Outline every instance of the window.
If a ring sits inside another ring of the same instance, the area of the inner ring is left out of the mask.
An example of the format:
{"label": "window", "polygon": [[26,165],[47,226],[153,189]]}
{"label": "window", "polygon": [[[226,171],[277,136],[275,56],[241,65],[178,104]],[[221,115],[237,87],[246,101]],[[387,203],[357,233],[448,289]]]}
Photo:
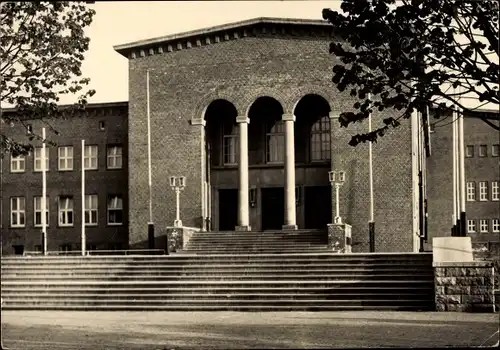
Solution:
{"label": "window", "polygon": [[238,163],[238,154],[239,154],[238,150],[239,146],[238,142],[239,140],[237,128],[236,124],[231,122],[227,122],[223,124],[223,165],[234,165]]}
{"label": "window", "polygon": [[73,226],[74,221],[73,212],[73,197],[69,196],[63,196],[59,197],[59,226]]}
{"label": "window", "polygon": [[492,181],[491,184],[491,200],[494,201],[499,201],[499,182],[497,181]]}
{"label": "window", "polygon": [[107,168],[110,169],[121,169],[122,167],[122,147],[120,146],[108,146],[107,151]]}
{"label": "window", "polygon": [[100,131],[104,131],[105,129],[105,122],[103,121],[99,121],[99,129]]}
{"label": "window", "polygon": [[465,157],[473,157],[474,155],[474,145],[467,145],[466,148]]}
{"label": "window", "polygon": [[122,197],[120,196],[110,196],[108,199],[108,224],[111,225],[121,225],[123,222],[123,206]]}
{"label": "window", "polygon": [[85,195],[85,224],[88,225],[97,225],[98,209],[98,196],[96,195]]}
{"label": "window", "polygon": [[475,201],[475,182],[467,182],[467,201]]}
{"label": "window", "polygon": [[498,157],[499,155],[499,151],[500,145],[498,144],[494,144],[496,145],[492,145],[491,154],[494,157]]}
{"label": "window", "polygon": [[25,227],[25,198],[23,197],[12,197],[11,200],[11,227]]}
{"label": "window", "polygon": [[92,146],[85,146],[84,153],[84,168],[87,170],[94,170],[98,168],[98,147],[94,145],[90,145]]}
{"label": "window", "polygon": [[492,219],[492,232],[500,232],[500,219]]}
{"label": "window", "polygon": [[[42,152],[43,148],[39,147],[41,148],[35,148],[34,155],[34,171],[43,171],[42,164]],[[45,170],[49,170],[49,148],[45,147]]]}
{"label": "window", "polygon": [[467,223],[468,223],[467,228],[468,232],[471,233],[475,232],[476,230],[476,224],[475,220],[468,220]]}
{"label": "window", "polygon": [[482,201],[487,201],[488,199],[488,182],[484,181],[480,181],[482,182],[479,182],[479,200]]}
{"label": "window", "polygon": [[65,146],[63,147],[59,147],[58,151],[59,163],[59,170],[62,171],[68,171],[73,170],[73,147],[71,146]]}
{"label": "window", "polygon": [[488,220],[482,219],[480,221],[480,231],[481,233],[485,233],[489,232],[489,229]]}
{"label": "window", "polygon": [[21,155],[16,157],[12,156],[11,157],[11,172],[24,172],[25,170],[25,156],[23,155]]}
{"label": "window", "polygon": [[284,161],[284,124],[282,120],[278,120],[268,129],[269,131],[266,135],[266,144],[267,152],[266,158],[267,162],[272,163],[279,163]]}
{"label": "window", "polygon": [[[34,198],[34,226],[37,227],[41,227],[42,225],[42,196],[37,196],[35,197]],[[46,211],[45,209],[46,217],[46,224],[48,227],[49,223],[49,200],[47,196],[46,199]]]}
{"label": "window", "polygon": [[479,148],[479,157],[486,157],[487,155],[487,145],[480,145]]}
{"label": "window", "polygon": [[315,161],[330,160],[331,156],[330,135],[330,117],[322,117],[321,119],[314,123],[311,129],[310,142],[310,151],[311,161]]}

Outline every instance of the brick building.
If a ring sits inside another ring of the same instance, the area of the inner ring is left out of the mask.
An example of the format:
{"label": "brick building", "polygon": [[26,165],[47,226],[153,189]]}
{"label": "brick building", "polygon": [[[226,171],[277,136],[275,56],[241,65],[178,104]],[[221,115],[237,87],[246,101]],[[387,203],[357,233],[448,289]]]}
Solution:
{"label": "brick building", "polygon": [[[120,103],[91,104],[84,110],[68,116],[32,120],[21,117],[24,123],[15,123],[11,126],[2,125],[2,132],[18,140],[28,141],[29,130],[41,136],[42,128],[46,127],[46,137],[58,146],[46,145],[48,158],[46,176],[47,182],[47,203],[48,211],[47,246],[48,250],[81,250],[81,222],[82,218],[81,177],[81,139],[85,140],[85,161],[86,225],[87,247],[91,249],[124,249],[128,247],[127,197],[127,155],[128,151],[127,132],[127,102]],[[7,154],[1,159],[2,179],[1,183],[2,201],[1,212],[2,246],[3,252],[9,254],[22,250],[33,251],[42,250],[41,227],[42,202],[41,141],[32,140],[35,150],[30,155],[15,158]],[[16,113],[16,110],[3,110],[5,116]]]}
{"label": "brick building", "polygon": [[[60,146],[73,145],[73,171],[58,171],[57,149],[51,149],[48,193],[50,205],[49,250],[64,249],[68,243],[78,250],[80,235],[80,140],[85,137],[87,145],[98,145],[99,169],[86,172],[88,193],[98,195],[98,225],[87,229],[88,241],[97,248],[147,247],[149,214],[148,119],[150,115],[152,217],[158,233],[175,221],[175,194],[169,183],[169,176],[186,176],[187,185],[181,194],[180,214],[184,225],[213,231],[234,230],[323,229],[332,222],[337,201],[328,177],[328,171],[345,171],[346,179],[340,190],[340,217],[352,227],[352,248],[355,253],[369,250],[368,224],[370,216],[369,145],[348,146],[351,135],[369,130],[367,121],[341,129],[338,122],[339,111],[351,109],[353,101],[348,92],[340,94],[330,80],[334,58],[328,51],[332,27],[323,21],[260,18],[200,30],[116,46],[115,50],[129,59],[129,103],[112,104],[90,105],[85,116],[56,121],[62,132],[54,139]],[[452,205],[451,172],[451,129],[438,120],[429,134],[416,115],[395,130],[390,130],[381,141],[372,145],[374,216],[376,226],[375,247],[377,252],[419,251],[424,211],[420,203],[428,199],[429,237],[450,235]],[[467,181],[476,182],[477,201],[466,202],[469,218],[476,221],[477,232],[481,232],[481,220],[489,220],[489,233],[495,233],[498,226],[498,160],[498,135],[481,120],[465,118],[466,144],[475,146],[475,156],[466,159]],[[34,157],[29,155],[23,173],[11,173],[11,160],[5,157],[3,167],[3,217],[2,240],[5,252],[11,253],[13,245],[24,245],[29,251],[39,244],[40,230],[34,227],[34,197],[41,194],[41,175],[33,171]],[[73,196],[74,223],[73,227],[55,227],[59,197]],[[12,198],[25,196],[26,227],[14,229],[10,222],[13,214]],[[122,169],[106,168],[109,150],[121,146]],[[118,203],[117,196],[122,199],[122,225],[109,224],[111,204]],[[373,128],[379,127],[390,111],[371,115]],[[489,201],[479,200],[482,182],[487,181]],[[483,233],[474,239],[499,240]],[[486,144],[487,157],[479,157],[479,151]],[[426,154],[426,146],[430,142],[432,152]],[[39,120],[32,128],[42,128]],[[26,132],[21,127],[11,132]],[[103,131],[100,122],[106,123]]]}

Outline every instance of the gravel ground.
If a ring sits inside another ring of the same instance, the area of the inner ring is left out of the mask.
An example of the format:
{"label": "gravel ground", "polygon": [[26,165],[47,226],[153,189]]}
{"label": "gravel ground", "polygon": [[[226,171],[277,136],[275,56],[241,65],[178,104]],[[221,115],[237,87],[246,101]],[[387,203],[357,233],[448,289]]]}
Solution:
{"label": "gravel ground", "polygon": [[3,311],[1,320],[3,344],[10,349],[134,349],[155,350],[178,349],[280,349],[386,347],[440,347],[493,346],[498,340],[498,334],[486,340],[499,329],[499,314],[434,313],[406,312],[217,312],[88,312],[44,311]]}

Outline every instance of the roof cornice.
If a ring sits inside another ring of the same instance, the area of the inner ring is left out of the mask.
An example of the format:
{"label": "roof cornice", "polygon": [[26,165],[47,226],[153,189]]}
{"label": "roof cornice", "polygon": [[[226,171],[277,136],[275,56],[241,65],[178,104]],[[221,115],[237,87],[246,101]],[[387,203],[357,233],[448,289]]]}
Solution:
{"label": "roof cornice", "polygon": [[289,27],[313,27],[319,30],[324,30],[326,34],[333,29],[330,23],[323,20],[280,18],[261,17],[252,19],[215,26],[191,31],[138,41],[114,46],[114,50],[126,57],[131,59],[189,48],[196,46],[206,45],[215,42],[225,41],[254,34],[255,36],[257,27],[262,27],[262,33],[266,33],[266,24],[270,27],[275,27],[281,25]]}

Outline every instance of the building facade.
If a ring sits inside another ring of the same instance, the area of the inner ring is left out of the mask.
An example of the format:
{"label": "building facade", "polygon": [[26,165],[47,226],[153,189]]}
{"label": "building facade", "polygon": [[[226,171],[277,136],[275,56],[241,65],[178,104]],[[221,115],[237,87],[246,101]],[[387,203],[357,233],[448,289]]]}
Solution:
{"label": "building facade", "polygon": [[[11,126],[3,125],[2,132],[18,141],[27,142],[33,134],[42,136],[42,128],[46,128],[46,138],[51,144],[46,143],[47,165],[46,178],[47,212],[47,247],[49,251],[81,250],[82,196],[81,185],[82,151],[81,140],[85,140],[84,160],[85,166],[85,213],[87,249],[128,249],[128,225],[127,218],[128,202],[127,157],[128,151],[127,130],[128,126],[127,103],[89,104],[86,109],[69,116],[31,120],[20,115],[21,122],[14,122]],[[1,205],[2,251],[6,254],[19,253],[23,251],[40,251],[42,247],[42,204],[42,141],[35,138],[31,141],[35,149],[27,156],[16,157],[6,154],[2,157]],[[3,110],[4,116],[15,116],[16,110]]]}
{"label": "building facade", "polygon": [[[187,176],[187,185],[181,194],[180,209],[183,225],[215,230],[267,230],[325,228],[332,220],[335,203],[328,177],[329,170],[346,171],[346,181],[340,191],[340,215],[344,221],[352,225],[353,251],[367,251],[369,247],[368,225],[369,217],[369,152],[367,143],[354,148],[348,145],[351,135],[369,130],[367,122],[341,129],[338,121],[339,111],[349,110],[354,102],[348,93],[339,93],[330,79],[334,59],[328,52],[329,43],[332,39],[331,26],[322,21],[294,20],[261,18],[172,36],[118,46],[114,49],[129,59],[129,230],[131,244],[146,245],[149,216],[148,151],[147,116],[150,115],[153,220],[156,227],[171,226],[175,219],[175,194],[169,186],[169,176]],[[373,145],[374,198],[377,251],[412,251],[418,248],[414,230],[415,210],[413,199],[414,175],[412,171],[413,155],[411,126],[409,122],[385,135],[384,141]],[[379,127],[387,113],[373,113],[372,127]]]}

